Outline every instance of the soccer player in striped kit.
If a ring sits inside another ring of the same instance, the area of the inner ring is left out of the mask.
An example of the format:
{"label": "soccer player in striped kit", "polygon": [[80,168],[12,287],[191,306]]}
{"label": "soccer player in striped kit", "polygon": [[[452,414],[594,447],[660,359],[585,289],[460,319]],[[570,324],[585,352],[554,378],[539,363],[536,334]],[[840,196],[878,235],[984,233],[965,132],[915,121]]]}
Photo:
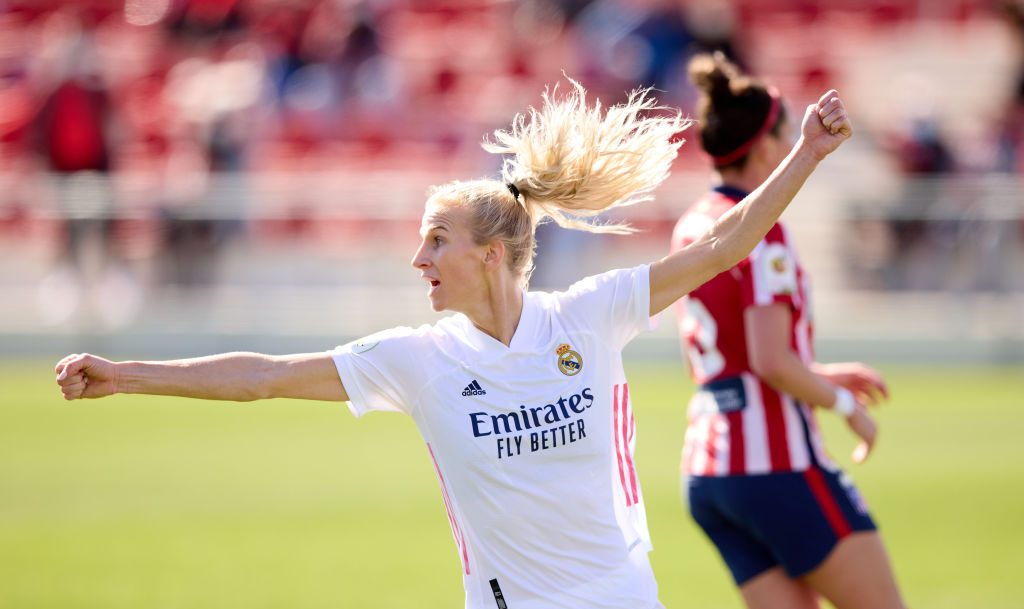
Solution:
{"label": "soccer player in striped kit", "polygon": [[[819,593],[840,609],[885,609],[903,607],[884,547],[869,514],[851,481],[828,459],[815,419],[815,406],[835,411],[861,439],[853,457],[858,463],[868,457],[877,429],[865,407],[888,395],[879,373],[860,363],[826,365],[814,363],[808,281],[785,227],[776,223],[746,259],[692,291],[677,304],[681,338],[698,390],[690,402],[681,467],[691,514],[718,549],[750,609],[817,609]],[[684,251],[702,239],[702,234],[770,176],[792,145],[793,127],[777,90],[745,75],[720,54],[695,56],[688,69],[700,92],[699,113],[702,146],[714,160],[716,187],[682,216],[673,234],[672,251]]]}
{"label": "soccer player in striped kit", "polygon": [[607,109],[585,105],[583,88],[575,85],[565,97],[545,96],[544,107],[518,118],[486,148],[507,155],[501,178],[452,183],[435,189],[427,201],[420,232],[422,241],[411,262],[425,281],[431,308],[455,313],[432,325],[387,330],[330,351],[282,356],[236,353],[167,362],[114,362],[84,353],[67,356],[56,365],[57,380],[66,399],[101,397],[115,393],[144,393],[224,400],[248,400],[277,397],[348,401],[353,414],[392,410],[412,417],[427,445],[458,550],[468,609],[655,609],[661,605],[647,555],[651,548],[641,490],[632,458],[637,434],[620,351],[664,308],[748,254],[769,229],[818,163],[850,136],[852,127],[834,90],[806,110],[800,139],[772,179],[721,219],[695,245],[655,262],[583,279],[564,293],[527,292],[537,223],[548,217],[568,228],[596,231],[623,227],[587,223],[579,218],[642,199],[665,178],[682,141],[673,138],[690,123],[677,113],[654,112],[654,101],[639,91],[624,104]]}

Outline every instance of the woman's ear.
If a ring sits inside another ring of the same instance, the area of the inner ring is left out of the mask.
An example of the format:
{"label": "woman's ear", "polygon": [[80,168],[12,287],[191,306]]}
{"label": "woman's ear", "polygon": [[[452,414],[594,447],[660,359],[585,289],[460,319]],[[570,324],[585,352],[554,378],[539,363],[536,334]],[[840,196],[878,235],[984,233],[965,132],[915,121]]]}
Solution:
{"label": "woman's ear", "polygon": [[494,240],[486,245],[483,262],[485,266],[488,270],[500,268],[501,264],[503,263],[506,251],[505,243],[500,240]]}

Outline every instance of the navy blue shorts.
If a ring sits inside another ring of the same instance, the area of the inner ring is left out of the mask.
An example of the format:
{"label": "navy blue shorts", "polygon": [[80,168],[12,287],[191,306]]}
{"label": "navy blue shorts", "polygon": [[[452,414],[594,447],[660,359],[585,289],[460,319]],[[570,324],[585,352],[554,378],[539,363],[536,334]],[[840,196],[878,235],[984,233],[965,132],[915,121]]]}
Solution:
{"label": "navy blue shorts", "polygon": [[872,531],[877,529],[850,478],[840,471],[832,472],[813,466],[808,471],[753,475],[717,477],[692,476],[684,480],[691,514],[718,549],[738,586],[769,569],[781,565],[790,577],[801,577],[819,566],[841,539],[856,531]]}

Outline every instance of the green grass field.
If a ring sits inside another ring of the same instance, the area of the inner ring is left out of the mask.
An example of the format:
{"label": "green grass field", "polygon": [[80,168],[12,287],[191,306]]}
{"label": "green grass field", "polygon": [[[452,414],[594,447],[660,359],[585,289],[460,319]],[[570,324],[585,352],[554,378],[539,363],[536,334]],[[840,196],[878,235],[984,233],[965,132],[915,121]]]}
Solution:
{"label": "green grass field", "polygon": [[[357,421],[340,405],[283,401],[249,404],[226,404],[124,395],[100,401],[65,403],[52,383],[51,363],[0,362],[0,608],[6,609],[453,608],[463,604],[459,564],[428,455],[410,419],[378,413]],[[865,466],[849,467],[879,522],[910,606],[931,609],[1011,609],[1024,605],[1015,582],[1024,567],[1024,369],[888,368],[894,400],[877,412],[883,432],[876,453]],[[689,386],[675,366],[635,363],[629,369],[639,425],[638,462],[656,550],[651,555],[666,607],[710,609],[741,606],[721,562],[686,515],[679,499],[677,465]],[[833,453],[846,465],[854,442],[833,419],[823,417]]]}

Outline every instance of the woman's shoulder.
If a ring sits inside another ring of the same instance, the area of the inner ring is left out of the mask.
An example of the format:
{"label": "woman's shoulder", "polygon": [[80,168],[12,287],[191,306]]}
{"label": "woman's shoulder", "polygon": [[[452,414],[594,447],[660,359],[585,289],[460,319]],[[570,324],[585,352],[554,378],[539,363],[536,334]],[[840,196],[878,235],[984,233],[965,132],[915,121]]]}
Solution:
{"label": "woman's shoulder", "polygon": [[584,277],[569,286],[566,290],[553,292],[531,292],[543,308],[558,311],[584,309],[595,306],[602,311],[613,301],[630,298],[638,288],[638,283],[645,284],[649,279],[649,263],[632,267],[615,269]]}
{"label": "woman's shoulder", "polygon": [[354,354],[362,354],[372,351],[388,350],[386,351],[417,353],[429,348],[445,333],[437,327],[440,322],[432,324],[423,324],[415,327],[407,326],[398,326],[378,331],[336,348],[340,351],[349,351]]}

